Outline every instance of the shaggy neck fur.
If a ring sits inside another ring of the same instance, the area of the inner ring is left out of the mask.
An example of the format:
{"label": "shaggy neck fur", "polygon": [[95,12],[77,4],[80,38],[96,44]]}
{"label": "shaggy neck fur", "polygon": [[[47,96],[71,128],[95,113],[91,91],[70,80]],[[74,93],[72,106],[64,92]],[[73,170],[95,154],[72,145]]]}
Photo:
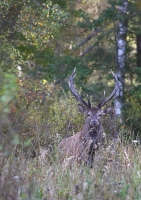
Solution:
{"label": "shaggy neck fur", "polygon": [[100,141],[101,139],[101,133],[99,132],[101,132],[100,128],[101,130],[101,126],[99,123],[99,126],[93,127],[90,126],[90,119],[87,117],[85,120],[85,122],[81,132],[81,136],[84,138],[88,138],[93,140],[95,144],[102,142]]}

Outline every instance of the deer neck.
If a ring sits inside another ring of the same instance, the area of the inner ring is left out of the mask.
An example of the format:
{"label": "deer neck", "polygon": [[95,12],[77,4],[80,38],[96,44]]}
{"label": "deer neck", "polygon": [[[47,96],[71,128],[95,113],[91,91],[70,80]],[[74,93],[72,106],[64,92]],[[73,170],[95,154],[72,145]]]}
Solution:
{"label": "deer neck", "polygon": [[89,137],[89,133],[91,128],[90,125],[90,119],[87,117],[85,120],[84,126],[83,127],[81,131],[81,136],[84,137]]}

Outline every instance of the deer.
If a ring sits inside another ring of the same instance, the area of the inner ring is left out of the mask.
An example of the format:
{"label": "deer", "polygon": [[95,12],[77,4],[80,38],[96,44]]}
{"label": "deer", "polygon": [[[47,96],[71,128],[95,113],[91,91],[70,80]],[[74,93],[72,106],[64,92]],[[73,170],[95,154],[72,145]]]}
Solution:
{"label": "deer", "polygon": [[102,100],[95,107],[91,106],[90,96],[86,95],[86,100],[78,93],[74,85],[74,78],[76,75],[76,67],[73,72],[69,77],[69,79],[68,83],[70,91],[75,98],[78,102],[78,105],[79,111],[85,115],[85,121],[83,126],[81,130],[74,135],[71,136],[67,138],[65,138],[59,143],[59,147],[60,161],[62,163],[66,161],[64,160],[68,160],[72,162],[77,161],[80,163],[83,163],[90,167],[94,166],[93,165],[94,157],[96,150],[98,150],[100,145],[102,144],[102,122],[101,117],[110,113],[112,107],[104,107],[109,102],[113,99],[116,94],[116,92],[120,89],[121,85],[120,81],[119,81],[117,76],[111,71],[115,81],[115,85],[110,95],[106,98],[105,94],[105,90]]}

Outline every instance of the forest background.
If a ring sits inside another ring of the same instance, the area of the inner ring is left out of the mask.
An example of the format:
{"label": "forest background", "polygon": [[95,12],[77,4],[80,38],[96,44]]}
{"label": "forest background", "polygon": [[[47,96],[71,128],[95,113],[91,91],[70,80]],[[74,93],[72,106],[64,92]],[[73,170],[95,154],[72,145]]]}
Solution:
{"label": "forest background", "polygon": [[[115,72],[122,84],[121,91],[117,94],[114,102],[116,114],[122,116],[122,124],[120,128],[120,135],[122,132],[122,137],[131,138],[130,142],[133,140],[140,141],[141,133],[141,57],[141,0],[101,0],[74,1],[54,0],[50,1],[42,0],[2,0],[0,3],[0,42],[1,44],[0,53],[0,135],[1,141],[0,146],[1,158],[1,183],[2,199],[14,199],[23,199],[34,198],[39,193],[39,199],[43,198],[45,194],[42,189],[33,187],[27,194],[29,196],[24,197],[24,191],[29,190],[29,185],[22,189],[17,187],[17,181],[12,188],[8,179],[12,181],[12,177],[21,177],[13,174],[12,169],[7,172],[3,171],[6,165],[7,168],[15,162],[15,157],[23,160],[23,156],[30,159],[34,157],[41,157],[41,149],[46,148],[52,155],[49,159],[48,168],[52,163],[55,155],[54,151],[57,147],[58,143],[62,138],[77,132],[82,127],[83,121],[83,116],[77,112],[77,104],[74,99],[68,91],[68,77],[76,66],[77,74],[75,81],[76,85],[79,90],[90,95],[94,103],[97,103],[103,95],[103,90],[108,95],[113,88],[114,82],[111,73],[111,69]],[[62,192],[58,194],[55,189],[49,189],[54,191],[55,199],[67,199],[68,192],[62,188]],[[128,186],[124,184],[123,191],[120,187],[119,197],[124,199],[128,192]],[[116,193],[109,193],[111,199]],[[92,195],[89,190],[86,195]],[[29,174],[28,178],[31,178],[33,174]],[[106,187],[105,188],[102,195],[105,195]],[[18,188],[16,193],[14,187]],[[14,165],[13,169],[18,169]],[[76,198],[79,198],[75,192]],[[4,177],[3,173],[7,173]],[[80,191],[80,196],[83,196]],[[49,173],[50,180],[52,181]]]}

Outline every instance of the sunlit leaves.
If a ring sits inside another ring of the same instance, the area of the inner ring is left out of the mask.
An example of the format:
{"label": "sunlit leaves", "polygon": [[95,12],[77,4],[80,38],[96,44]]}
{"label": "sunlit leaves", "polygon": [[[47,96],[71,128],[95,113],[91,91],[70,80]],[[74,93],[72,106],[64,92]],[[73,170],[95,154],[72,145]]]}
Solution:
{"label": "sunlit leaves", "polygon": [[15,72],[15,67],[18,63],[22,61],[22,56],[21,56],[19,51],[16,49],[15,48],[6,38],[2,37],[0,37],[1,46],[0,51],[0,61],[1,59],[0,65],[0,69],[1,69],[6,72]]}
{"label": "sunlit leaves", "polygon": [[59,5],[53,5],[51,1],[47,1],[44,3],[40,3],[36,1],[35,2],[37,3],[29,4],[25,4],[20,14],[17,26],[17,30],[23,33],[23,34],[27,40],[28,43],[37,46],[41,48],[45,45],[52,39],[56,36],[59,30],[59,28],[66,19],[67,17],[67,13],[60,8]]}

